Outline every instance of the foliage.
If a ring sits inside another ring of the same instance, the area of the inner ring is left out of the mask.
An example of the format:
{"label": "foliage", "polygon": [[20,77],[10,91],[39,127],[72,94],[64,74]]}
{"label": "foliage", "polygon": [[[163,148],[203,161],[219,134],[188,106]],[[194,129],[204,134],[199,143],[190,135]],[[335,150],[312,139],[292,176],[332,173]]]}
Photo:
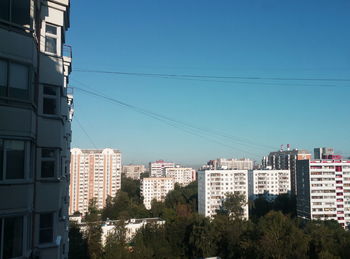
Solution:
{"label": "foliage", "polygon": [[96,201],[95,199],[91,199],[89,203],[88,212],[86,216],[85,217],[86,225],[87,223],[86,237],[88,248],[89,255],[91,259],[96,259],[101,258],[102,254],[102,250],[101,237],[102,232],[101,225],[97,223],[102,219],[100,219],[100,215],[96,205]]}
{"label": "foliage", "polygon": [[225,215],[232,217],[235,219],[241,219],[244,215],[244,207],[246,204],[245,197],[243,194],[239,193],[226,193],[225,198],[222,202],[222,204],[217,212],[218,214]]}
{"label": "foliage", "polygon": [[87,246],[87,241],[83,236],[77,224],[75,223],[71,223],[69,229],[69,258],[72,259],[85,259],[89,258],[88,253],[87,255],[87,250],[88,244]]}

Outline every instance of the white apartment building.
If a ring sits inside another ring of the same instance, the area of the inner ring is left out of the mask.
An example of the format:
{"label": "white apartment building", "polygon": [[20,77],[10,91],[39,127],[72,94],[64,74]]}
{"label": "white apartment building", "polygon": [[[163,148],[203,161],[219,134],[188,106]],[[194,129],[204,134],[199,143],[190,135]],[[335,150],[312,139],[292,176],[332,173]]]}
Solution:
{"label": "white apartment building", "polygon": [[174,167],[176,168],[166,168],[165,171],[165,176],[168,177],[174,178],[175,182],[176,183],[177,183],[181,186],[185,186],[196,180],[196,172],[194,169],[190,168],[178,167]]}
{"label": "white apartment building", "polygon": [[297,161],[297,186],[298,190],[297,197],[297,213],[299,217],[310,219],[319,220],[333,219],[339,222],[344,227],[349,227],[350,223],[350,160],[333,159],[331,160],[311,160]]}
{"label": "white apartment building", "polygon": [[271,200],[275,199],[277,195],[283,194],[287,194],[291,192],[290,170],[271,170],[266,169],[266,170],[248,170],[249,178],[249,199],[255,199],[260,195],[264,195],[267,200]]}
{"label": "white apartment building", "polygon": [[206,217],[210,217],[214,216],[225,198],[227,193],[235,193],[237,192],[245,195],[247,204],[244,207],[244,219],[249,219],[248,202],[248,170],[204,170],[198,172],[198,212]]}
{"label": "white apartment building", "polygon": [[218,169],[237,170],[252,170],[254,166],[254,161],[250,159],[246,158],[237,159],[235,158],[228,158],[230,159],[224,158],[217,158],[219,159],[209,161],[205,167],[216,170]]}
{"label": "white apartment building", "polygon": [[170,191],[174,189],[174,182],[175,184],[174,178],[164,177],[147,177],[149,178],[144,178],[142,179],[141,188],[141,195],[143,198],[143,203],[148,210],[151,209],[151,203],[153,199],[157,200],[158,201],[164,201],[166,196]]}
{"label": "white apartment building", "polygon": [[140,179],[140,175],[145,172],[145,166],[143,165],[135,165],[132,164],[128,165],[123,165],[123,169],[122,171],[126,178],[127,177],[135,180],[139,180]]}
{"label": "white apartment building", "polygon": [[158,161],[149,163],[150,177],[164,177],[165,175],[165,169],[168,168],[173,168],[175,167],[175,163],[171,162],[166,162],[162,160],[158,160]]}
{"label": "white apartment building", "polygon": [[106,200],[107,196],[115,197],[116,193],[121,187],[121,154],[119,151],[108,148],[102,150],[73,148],[71,151],[71,163],[70,170],[71,174],[70,189],[70,198],[69,213],[70,215],[77,211],[84,214],[88,211],[88,206],[91,199],[96,199],[96,204],[99,209],[102,209],[106,204]]}
{"label": "white apartment building", "polygon": [[73,113],[73,100],[68,87],[68,77],[71,71],[71,48],[65,45],[66,31],[70,25],[70,0],[44,0],[40,1],[28,0],[1,0],[0,7],[0,234],[0,258],[68,258],[68,203],[69,171],[71,132],[71,121]]}

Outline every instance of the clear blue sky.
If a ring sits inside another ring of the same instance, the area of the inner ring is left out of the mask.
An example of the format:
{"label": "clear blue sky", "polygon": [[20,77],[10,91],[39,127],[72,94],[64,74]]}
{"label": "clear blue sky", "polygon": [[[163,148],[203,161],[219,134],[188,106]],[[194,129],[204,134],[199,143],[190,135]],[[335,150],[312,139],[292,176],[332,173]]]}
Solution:
{"label": "clear blue sky", "polygon": [[[350,0],[314,0],[282,1],[278,0],[196,1],[183,0],[121,1],[104,1],[100,3],[90,0],[82,1],[74,0],[71,7],[71,27],[67,35],[67,43],[73,46],[73,69],[84,69],[147,73],[188,74],[222,76],[244,76],[302,78],[350,78]],[[75,119],[73,123],[73,147],[88,148],[100,148],[109,147],[121,150],[124,163],[146,163],[160,158],[187,165],[199,165],[218,157],[249,157],[258,160],[283,144],[290,143],[292,147],[313,151],[313,147],[329,146],[344,154],[350,154],[350,82],[309,81],[233,80],[228,83],[223,80],[191,80],[75,72],[71,74],[71,85],[95,91],[130,104],[203,128],[234,136],[232,140],[209,134],[202,138],[182,130],[181,126],[176,128],[105,100],[75,90]],[[86,136],[77,121],[81,124],[92,140]],[[220,144],[207,138],[224,143]]]}

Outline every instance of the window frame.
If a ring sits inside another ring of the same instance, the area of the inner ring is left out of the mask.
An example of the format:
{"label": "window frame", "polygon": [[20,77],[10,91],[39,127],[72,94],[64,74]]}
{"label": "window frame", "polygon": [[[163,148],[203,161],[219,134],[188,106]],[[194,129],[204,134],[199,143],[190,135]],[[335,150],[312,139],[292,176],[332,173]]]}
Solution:
{"label": "window frame", "polygon": [[[3,152],[2,157],[0,157],[1,160],[2,158],[2,169],[0,172],[0,185],[3,184],[21,183],[30,180],[31,176],[30,172],[32,168],[31,159],[31,155],[33,151],[30,140],[20,139],[4,138],[0,137],[0,142],[2,142],[3,143],[2,148]],[[6,159],[5,142],[7,141],[20,141],[24,142],[24,167],[23,178],[15,179],[7,179],[6,176]]]}
{"label": "window frame", "polygon": [[7,12],[8,16],[8,19],[4,19],[0,18],[0,22],[3,23],[8,24],[8,25],[23,29],[28,29],[31,31],[32,31],[33,21],[32,14],[32,10],[33,4],[31,0],[27,0],[29,5],[28,13],[29,17],[29,24],[21,24],[14,22],[13,13],[13,2],[16,0],[7,0],[9,4]]}
{"label": "window frame", "polygon": [[[54,85],[44,84],[42,86],[42,114],[46,116],[55,117],[60,116],[61,106],[60,108],[60,103],[61,93],[60,88]],[[55,113],[51,114],[52,113],[45,113],[45,109],[44,104],[45,99],[48,99],[55,100],[56,109]],[[47,87],[53,89],[55,93],[55,95],[45,94],[45,87]]]}
{"label": "window frame", "polygon": [[[61,40],[60,42],[61,36],[61,26],[56,25],[51,23],[45,22],[44,31],[45,38],[44,51],[47,54],[57,56],[61,56]],[[48,51],[47,48],[47,37],[48,37],[55,40],[56,42],[56,47],[55,52]],[[55,34],[48,32],[47,31],[47,26],[50,26],[56,28],[56,34]]]}
{"label": "window frame", "polygon": [[[37,241],[39,246],[41,247],[50,246],[55,243],[55,234],[56,236],[55,227],[56,227],[55,222],[56,212],[50,211],[46,211],[48,212],[42,212],[38,214],[38,227],[39,225],[38,232]],[[51,214],[52,218],[52,224],[51,228],[45,227],[47,228],[41,228],[41,216],[47,214]],[[49,230],[47,229],[52,229],[52,238],[50,242],[40,242],[40,236],[41,230]]]}
{"label": "window frame", "polygon": [[[33,84],[34,84],[33,80],[34,76],[34,72],[30,65],[25,63],[2,58],[0,58],[0,61],[4,62],[6,67],[6,80],[4,88],[5,88],[5,94],[3,95],[0,94],[0,98],[4,98],[23,102],[32,102],[33,96]],[[26,89],[27,93],[25,98],[20,98],[15,96],[11,96],[10,93],[10,88],[15,89],[15,88],[10,86],[10,85],[11,64],[18,65],[25,67],[26,67],[27,71],[27,85]]]}
{"label": "window frame", "polygon": [[[37,170],[41,172],[40,173],[38,177],[42,180],[49,180],[56,179],[58,178],[58,174],[59,168],[58,169],[59,163],[58,159],[59,155],[59,149],[50,147],[42,147],[39,149],[40,159],[40,170]],[[46,162],[44,161],[53,161],[54,163],[54,169],[53,176],[47,177],[43,177],[42,174],[42,162]],[[54,151],[54,156],[52,157],[43,157],[43,153],[42,153],[44,149],[49,149]]]}
{"label": "window frame", "polygon": [[2,258],[4,250],[4,239],[6,238],[4,232],[5,227],[5,223],[4,223],[6,218],[21,218],[22,223],[21,221],[22,226],[21,231],[22,231],[21,236],[22,237],[21,244],[21,255],[16,257],[12,257],[11,259],[20,258],[22,258],[25,254],[28,248],[27,243],[27,239],[30,234],[31,233],[27,232],[32,230],[28,228],[30,220],[26,214],[9,214],[7,215],[1,215],[0,220],[2,224],[0,224],[0,258]]}

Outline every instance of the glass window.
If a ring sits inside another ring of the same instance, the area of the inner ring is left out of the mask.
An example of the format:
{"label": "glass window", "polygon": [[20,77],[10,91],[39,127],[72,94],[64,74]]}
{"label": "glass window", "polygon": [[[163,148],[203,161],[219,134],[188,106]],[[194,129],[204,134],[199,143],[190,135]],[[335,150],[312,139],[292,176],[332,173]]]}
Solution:
{"label": "glass window", "polygon": [[21,25],[29,25],[30,23],[30,0],[12,0],[12,6],[11,4],[12,9],[11,18],[13,23],[15,23]]}
{"label": "glass window", "polygon": [[[0,96],[6,96],[7,78],[7,62],[3,60],[0,60]],[[0,8],[1,10],[1,5]]]}
{"label": "glass window", "polygon": [[5,142],[5,152],[6,174],[6,179],[23,179],[24,177],[24,169],[25,149],[25,145],[24,141],[10,140],[6,141]]}
{"label": "glass window", "polygon": [[49,243],[53,242],[53,213],[46,213],[40,215],[40,222],[39,239],[39,243]]}
{"label": "glass window", "polygon": [[41,170],[41,177],[44,178],[54,177],[55,175],[55,151],[54,149],[50,149],[44,148],[46,149],[42,149],[42,153]]}
{"label": "glass window", "polygon": [[54,87],[48,86],[44,86],[43,105],[43,113],[53,115],[58,113],[57,104],[57,89]]}
{"label": "glass window", "polygon": [[46,32],[45,39],[45,51],[50,53],[57,54],[57,39],[58,27],[53,25],[47,24],[46,23],[45,32]]}
{"label": "glass window", "polygon": [[9,15],[10,7],[10,1],[8,0],[1,0],[0,3],[0,19],[4,20],[9,21],[10,17]]}
{"label": "glass window", "polygon": [[4,144],[3,140],[0,139],[0,179],[1,181],[3,177],[3,173],[4,167],[3,169],[4,163],[3,164],[4,159]]}
{"label": "glass window", "polygon": [[10,67],[9,86],[9,96],[11,97],[15,97],[19,98],[24,99],[28,97],[28,86],[29,82],[28,75],[28,67],[24,65],[14,63],[10,63]]}
{"label": "glass window", "polygon": [[3,218],[0,227],[4,228],[3,229],[3,241],[2,239],[3,247],[2,258],[11,258],[18,257],[22,256],[23,252],[22,243],[23,245],[22,237],[23,239],[23,217],[10,217],[6,218]]}

